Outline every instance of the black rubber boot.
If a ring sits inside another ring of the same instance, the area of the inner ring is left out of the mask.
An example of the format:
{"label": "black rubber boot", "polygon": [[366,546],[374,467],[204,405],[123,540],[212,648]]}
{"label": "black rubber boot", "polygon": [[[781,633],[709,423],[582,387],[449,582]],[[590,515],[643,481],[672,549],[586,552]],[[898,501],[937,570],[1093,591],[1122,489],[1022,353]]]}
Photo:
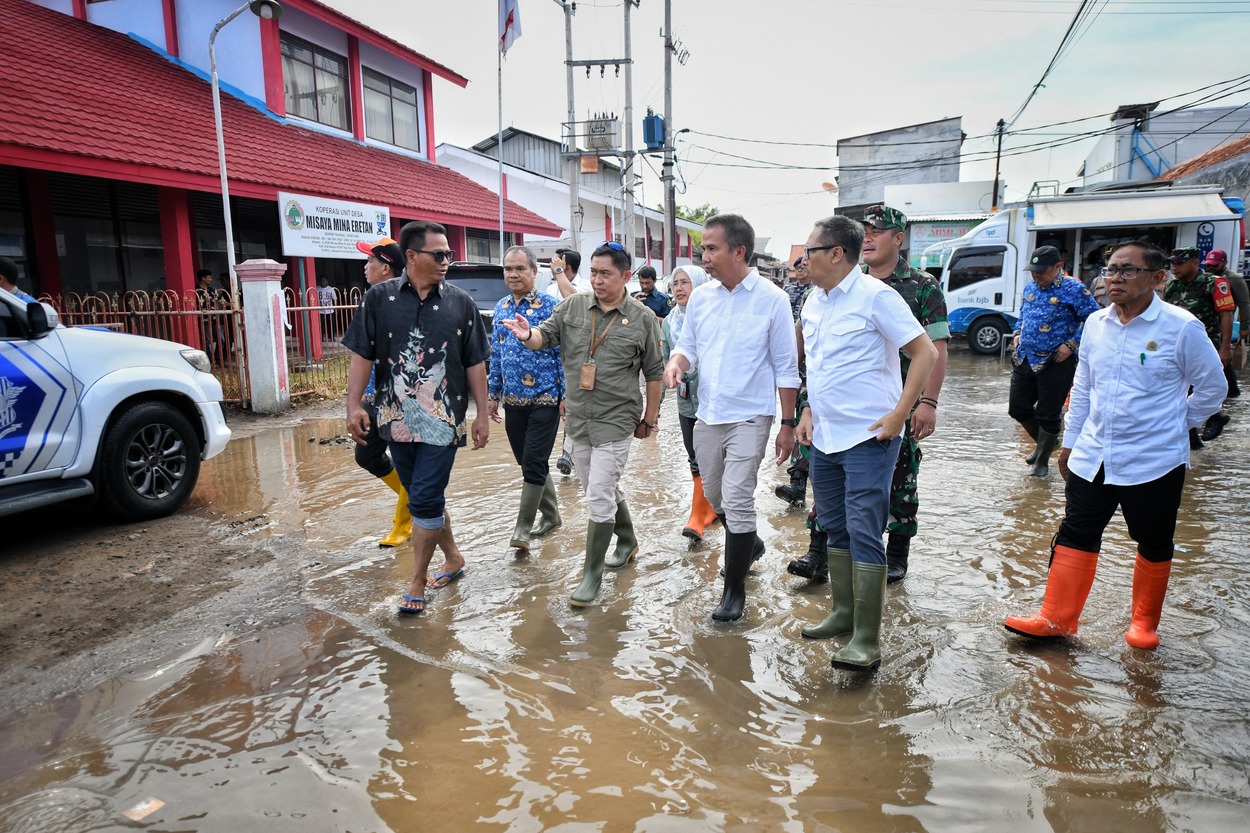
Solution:
{"label": "black rubber boot", "polygon": [[1198,432],[1198,428],[1191,428],[1189,431],[1189,444],[1191,450],[1199,450],[1203,448],[1204,444]]}
{"label": "black rubber boot", "polygon": [[1229,416],[1223,412],[1219,411],[1212,415],[1207,421],[1201,435],[1201,440],[1205,442],[1209,442],[1217,438],[1222,432],[1230,420]]}
{"label": "black rubber boot", "polygon": [[823,583],[829,580],[829,573],[827,547],[827,536],[825,532],[812,529],[810,533],[809,550],[800,558],[789,562],[787,569],[788,573],[807,579],[814,583]]}
{"label": "black rubber boot", "polygon": [[[752,551],[752,555],[748,567],[748,571],[766,552],[766,545],[756,533]],[[727,535],[729,531],[723,514],[718,513],[716,516],[725,530]],[[726,574],[725,568],[723,565],[718,572],[718,577],[725,578]]]}
{"label": "black rubber boot", "polygon": [[1049,473],[1048,462],[1050,456],[1058,442],[1058,436],[1050,433],[1043,429],[1039,429],[1038,445],[1037,454],[1032,470],[1028,475],[1034,477],[1047,477]]}
{"label": "black rubber boot", "polygon": [[889,533],[887,540],[886,554],[887,560],[887,583],[894,583],[902,580],[907,575],[910,543],[911,538],[895,533]]}
{"label": "black rubber boot", "polygon": [[711,615],[714,620],[722,622],[736,621],[743,616],[745,605],[745,584],[754,552],[758,547],[759,539],[754,531],[743,533],[734,533],[727,530],[725,534],[725,577],[723,595],[720,603]]}
{"label": "black rubber boot", "polygon": [[775,495],[793,505],[805,504],[808,478],[808,473],[805,466],[800,467],[800,463],[796,463],[788,469],[790,476],[790,484],[780,485],[775,488]]}

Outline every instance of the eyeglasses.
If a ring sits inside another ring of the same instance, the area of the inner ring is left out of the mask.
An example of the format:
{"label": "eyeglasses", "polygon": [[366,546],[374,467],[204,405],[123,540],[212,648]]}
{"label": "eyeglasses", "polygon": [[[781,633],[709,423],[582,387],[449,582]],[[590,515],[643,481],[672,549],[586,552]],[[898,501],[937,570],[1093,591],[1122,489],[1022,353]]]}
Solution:
{"label": "eyeglasses", "polygon": [[1153,270],[1147,267],[1129,266],[1108,266],[1101,271],[1104,278],[1112,278],[1121,277],[1125,280],[1131,280],[1143,273],[1150,274],[1158,270]]}
{"label": "eyeglasses", "polygon": [[823,251],[844,248],[838,245],[825,245],[827,246],[809,247],[804,246],[805,258],[809,259],[813,253]]}
{"label": "eyeglasses", "polygon": [[451,262],[455,260],[456,253],[454,249],[446,250],[408,250],[415,253],[422,254],[428,254],[438,263]]}
{"label": "eyeglasses", "polygon": [[624,252],[625,250],[622,244],[614,241],[606,241],[600,244],[600,248],[605,247],[617,251]]}

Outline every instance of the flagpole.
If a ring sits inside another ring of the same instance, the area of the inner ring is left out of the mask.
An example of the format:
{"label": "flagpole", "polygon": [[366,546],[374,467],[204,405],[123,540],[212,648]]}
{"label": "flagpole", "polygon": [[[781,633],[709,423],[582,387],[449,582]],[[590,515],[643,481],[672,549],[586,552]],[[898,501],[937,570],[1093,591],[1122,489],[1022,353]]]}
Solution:
{"label": "flagpole", "polygon": [[504,171],[502,153],[503,115],[502,114],[502,64],[503,52],[501,41],[498,59],[498,122],[497,151],[499,170],[499,234],[501,263],[505,252],[504,241]]}

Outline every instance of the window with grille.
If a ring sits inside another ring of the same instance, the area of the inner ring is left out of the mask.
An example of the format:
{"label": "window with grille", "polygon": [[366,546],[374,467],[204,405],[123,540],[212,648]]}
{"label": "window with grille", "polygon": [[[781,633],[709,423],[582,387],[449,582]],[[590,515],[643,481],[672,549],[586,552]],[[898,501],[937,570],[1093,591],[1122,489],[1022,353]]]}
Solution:
{"label": "window with grille", "polygon": [[346,58],[284,32],[281,35],[281,51],[283,63],[285,100],[288,115],[292,115],[344,130],[351,130]]}
{"label": "window with grille", "polygon": [[368,68],[363,68],[365,122],[366,137],[414,151],[420,151],[417,91],[412,87]]}

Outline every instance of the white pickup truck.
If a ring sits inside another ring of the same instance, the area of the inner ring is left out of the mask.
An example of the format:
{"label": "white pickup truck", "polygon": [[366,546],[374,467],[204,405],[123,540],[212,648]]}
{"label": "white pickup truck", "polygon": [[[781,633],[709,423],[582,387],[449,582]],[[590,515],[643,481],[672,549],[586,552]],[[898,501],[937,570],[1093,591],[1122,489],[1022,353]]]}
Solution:
{"label": "white pickup truck", "polygon": [[96,496],[106,514],[126,520],[143,520],[169,515],[185,504],[198,478],[201,461],[222,452],[231,437],[220,404],[223,389],[210,372],[209,358],[201,351],[170,342],[88,328],[61,326],[51,306],[28,302],[0,288],[0,516],[76,498]]}

